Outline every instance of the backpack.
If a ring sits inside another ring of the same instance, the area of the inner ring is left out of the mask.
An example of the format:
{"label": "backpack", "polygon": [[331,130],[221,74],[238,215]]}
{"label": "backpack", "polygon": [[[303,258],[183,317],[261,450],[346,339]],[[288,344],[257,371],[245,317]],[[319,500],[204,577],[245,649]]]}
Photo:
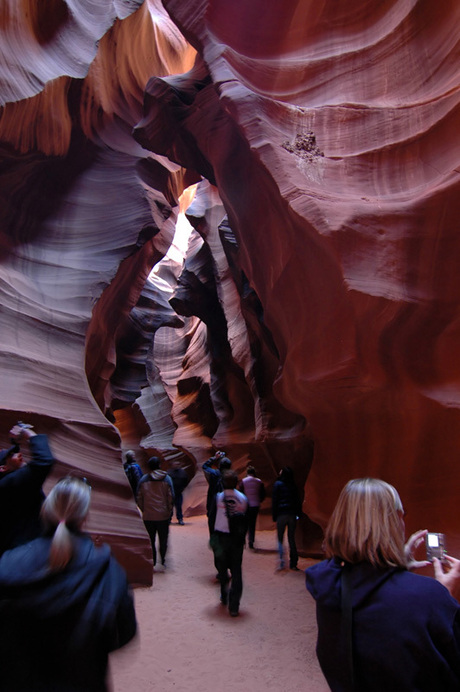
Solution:
{"label": "backpack", "polygon": [[248,527],[248,521],[247,512],[243,513],[239,512],[230,513],[229,503],[225,495],[223,499],[226,509],[226,513],[228,521],[230,535],[238,541],[244,542]]}

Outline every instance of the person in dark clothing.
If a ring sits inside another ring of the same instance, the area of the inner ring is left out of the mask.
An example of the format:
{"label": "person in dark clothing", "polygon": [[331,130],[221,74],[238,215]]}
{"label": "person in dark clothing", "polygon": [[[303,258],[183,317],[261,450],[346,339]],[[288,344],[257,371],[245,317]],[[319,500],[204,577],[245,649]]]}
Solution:
{"label": "person in dark clothing", "polygon": [[90,537],[81,531],[90,504],[91,490],[87,484],[77,478],[67,478],[58,482],[50,492],[43,505],[44,536],[4,553],[0,560],[0,692],[104,692],[108,690],[106,679],[109,653],[130,641],[136,633],[136,620],[133,601],[124,572],[113,557],[107,544],[96,549]]}
{"label": "person in dark clothing", "polygon": [[[9,549],[27,542],[39,536],[41,532],[41,526],[39,516],[41,507],[45,497],[42,487],[54,464],[54,459],[49,447],[46,435],[35,433],[31,426],[17,425],[10,430],[10,437],[16,444],[4,453],[0,470],[0,555]],[[25,463],[17,443],[24,441],[28,440],[32,457],[29,462]]]}
{"label": "person in dark clothing", "polygon": [[133,451],[130,450],[126,452],[126,458],[123,467],[128,480],[132,490],[135,499],[137,495],[138,484],[143,474],[141,468],[137,462]]}
{"label": "person in dark clothing", "polygon": [[189,482],[189,478],[187,473],[178,460],[172,462],[171,467],[167,472],[171,479],[174,491],[174,505],[176,513],[176,517],[178,525],[184,525],[182,508],[183,502],[183,492]]}
{"label": "person in dark clothing", "polygon": [[8,448],[0,451],[0,469],[3,471],[5,467],[8,463],[8,460],[14,455],[20,452],[20,446],[16,443]]}
{"label": "person in dark clothing", "polygon": [[214,456],[210,458],[203,464],[202,469],[208,484],[208,488],[206,504],[206,512],[208,519],[209,536],[213,534],[216,515],[216,495],[223,490],[222,481],[222,472],[231,468],[231,461],[226,456],[225,452],[221,451],[217,451]]}
{"label": "person in dark clothing", "polygon": [[295,539],[295,533],[297,520],[301,512],[301,503],[298,491],[296,486],[292,469],[289,467],[284,467],[280,472],[278,480],[274,484],[272,496],[272,516],[277,526],[277,532],[279,559],[278,569],[282,571],[285,567],[284,552],[283,546],[284,534],[287,527],[287,533],[289,548],[289,568],[297,571],[298,555]]}
{"label": "person in dark clothing", "polygon": [[142,513],[143,520],[151,541],[154,568],[156,566],[157,556],[155,543],[157,532],[159,541],[159,549],[162,568],[165,568],[165,559],[168,546],[169,528],[173,510],[174,496],[173,484],[167,473],[160,468],[161,460],[156,455],[147,461],[151,473],[143,475],[138,486],[137,503]]}
{"label": "person in dark clothing", "polygon": [[320,665],[332,692],[387,692],[391,690],[402,690],[422,692],[453,692],[460,689],[460,604],[450,595],[460,584],[460,561],[446,555],[445,568],[435,557],[434,568],[436,579],[411,573],[409,569],[428,565],[427,561],[415,561],[412,557],[413,550],[424,540],[427,530],[415,532],[405,545],[404,512],[400,497],[394,487],[378,479],[366,478],[351,480],[342,491],[325,533],[324,547],[327,559],[306,570],[306,586],[316,601],[318,631],[317,654]]}

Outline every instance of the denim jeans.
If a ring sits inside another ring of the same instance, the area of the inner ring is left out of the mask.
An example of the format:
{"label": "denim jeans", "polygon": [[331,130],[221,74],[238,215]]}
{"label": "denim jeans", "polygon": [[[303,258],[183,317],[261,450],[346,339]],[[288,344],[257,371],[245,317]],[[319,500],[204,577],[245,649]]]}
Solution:
{"label": "denim jeans", "polygon": [[182,503],[183,505],[183,497],[182,493],[176,493],[175,496],[174,501],[174,505],[176,513],[176,518],[179,523],[183,520]]}
{"label": "denim jeans", "polygon": [[296,516],[292,514],[282,514],[277,517],[277,526],[278,548],[280,561],[280,565],[284,567],[284,559],[283,540],[285,531],[287,527],[287,532],[289,547],[289,558],[290,568],[293,568],[297,566],[298,556],[295,540],[295,532],[297,520]]}

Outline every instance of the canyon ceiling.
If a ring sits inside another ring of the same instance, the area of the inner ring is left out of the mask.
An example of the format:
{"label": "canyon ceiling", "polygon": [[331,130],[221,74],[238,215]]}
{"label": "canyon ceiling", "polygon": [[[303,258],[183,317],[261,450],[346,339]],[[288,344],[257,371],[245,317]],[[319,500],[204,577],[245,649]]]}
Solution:
{"label": "canyon ceiling", "polygon": [[97,539],[108,541],[134,581],[148,584],[151,577],[150,545],[122,470],[123,452],[132,447],[142,465],[153,454],[182,461],[193,478],[185,499],[188,515],[203,513],[206,487],[200,465],[215,449],[224,448],[240,473],[250,459],[270,489],[281,466],[291,464],[305,493],[301,532],[303,551],[317,553],[325,524],[343,484],[352,477],[378,476],[396,485],[408,512],[407,528],[445,531],[448,548],[460,554],[459,472],[460,442],[460,151],[459,0],[354,0],[162,0],[3,0],[0,11],[0,189],[1,443],[6,447],[10,425],[20,418],[47,433],[58,464],[53,479],[76,469],[89,477],[94,490],[90,529]]}

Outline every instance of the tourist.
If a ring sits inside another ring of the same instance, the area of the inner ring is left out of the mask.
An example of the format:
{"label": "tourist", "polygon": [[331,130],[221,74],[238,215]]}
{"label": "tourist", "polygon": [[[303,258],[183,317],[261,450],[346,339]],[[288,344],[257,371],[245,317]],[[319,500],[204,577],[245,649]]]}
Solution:
{"label": "tourist", "polygon": [[428,565],[427,561],[414,561],[412,552],[422,542],[427,531],[417,531],[405,545],[404,512],[400,497],[394,487],[379,479],[365,478],[350,481],[342,491],[326,530],[324,545],[327,559],[306,570],[307,588],[316,600],[318,629],[317,654],[322,670],[332,691],[370,690],[377,692],[392,690],[416,690],[420,692],[451,692],[460,690],[460,604],[449,594],[460,585],[460,560],[445,556],[445,570],[440,561],[434,558],[435,579],[411,573],[408,569]]}
{"label": "tourist", "polygon": [[170,477],[173,485],[174,495],[174,505],[176,513],[176,517],[178,525],[184,525],[182,508],[183,502],[183,492],[189,482],[189,478],[187,472],[181,465],[179,460],[172,461],[171,466],[167,473]]}
{"label": "tourist", "polygon": [[[45,498],[42,487],[54,464],[54,459],[49,447],[47,436],[42,434],[37,434],[30,425],[21,423],[14,426],[9,433],[11,440],[15,442],[13,446],[3,452],[0,460],[0,555],[6,550],[27,542],[40,535],[41,527],[39,516],[42,505]],[[26,463],[20,451],[19,443],[27,439],[30,449],[31,459]]]}
{"label": "tourist", "polygon": [[124,572],[113,557],[107,544],[96,548],[88,535],[81,532],[90,506],[91,489],[84,481],[67,477],[56,484],[44,502],[41,512],[45,535],[5,553],[0,560],[0,690],[6,692],[102,692],[107,690],[106,677],[109,653],[130,641],[137,631],[133,601]]}
{"label": "tourist", "polygon": [[124,471],[126,475],[132,490],[135,499],[137,495],[138,484],[143,474],[141,469],[139,465],[136,461],[135,455],[133,451],[129,449],[126,453],[125,461],[123,465]]}
{"label": "tourist", "polygon": [[248,499],[248,545],[250,549],[254,549],[256,524],[261,504],[265,498],[266,494],[264,483],[256,476],[256,472],[254,466],[249,464],[246,469],[246,477],[240,482],[239,490],[245,494]]}
{"label": "tourist", "polygon": [[137,503],[142,513],[143,520],[151,541],[154,568],[157,562],[156,535],[158,534],[161,569],[165,569],[165,560],[168,547],[169,526],[172,515],[174,499],[174,493],[171,479],[166,471],[161,470],[161,460],[154,455],[147,462],[150,472],[142,476],[138,486]]}
{"label": "tourist", "polygon": [[[247,515],[248,501],[244,494],[235,489],[239,481],[237,474],[231,470],[225,470],[222,475],[223,491],[218,493],[216,499],[217,510],[212,545],[215,555],[215,561],[217,566],[221,590],[221,603],[229,608],[230,615],[234,617],[239,614],[239,606],[243,588],[242,575],[242,561],[247,523]],[[227,573],[230,572],[230,580]]]}
{"label": "tourist", "polygon": [[287,533],[289,548],[289,567],[293,570],[298,570],[298,553],[296,545],[295,536],[296,524],[301,512],[301,503],[298,491],[296,486],[292,469],[289,467],[284,467],[280,472],[277,480],[274,485],[272,495],[272,520],[276,522],[278,545],[279,561],[278,570],[283,570],[285,567],[284,550],[283,544],[284,534],[287,528]]}
{"label": "tourist", "polygon": [[206,512],[208,519],[208,525],[209,535],[211,536],[214,530],[214,526],[216,514],[216,494],[222,491],[222,472],[231,468],[231,462],[226,455],[224,451],[219,450],[203,464],[202,469],[205,475],[208,485],[206,505]]}

